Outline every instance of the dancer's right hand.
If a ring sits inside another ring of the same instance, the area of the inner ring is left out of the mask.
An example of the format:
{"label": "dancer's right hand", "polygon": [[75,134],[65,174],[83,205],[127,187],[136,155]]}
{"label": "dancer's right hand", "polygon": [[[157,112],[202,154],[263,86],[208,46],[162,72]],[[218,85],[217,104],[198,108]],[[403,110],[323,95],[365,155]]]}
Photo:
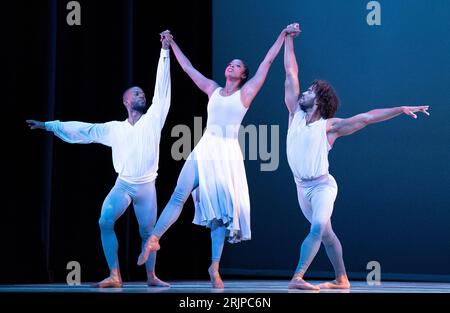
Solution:
{"label": "dancer's right hand", "polygon": [[173,37],[171,33],[170,34],[170,30],[166,30],[160,33],[160,40],[162,43],[165,39],[166,40],[169,42],[169,45],[173,39]]}
{"label": "dancer's right hand", "polygon": [[293,23],[291,24],[290,24],[286,27],[287,35],[294,37],[297,37],[300,33],[301,31],[299,23]]}
{"label": "dancer's right hand", "polygon": [[29,129],[46,129],[45,124],[44,122],[33,120],[26,120],[27,125],[31,128]]}
{"label": "dancer's right hand", "polygon": [[168,49],[170,48],[171,41],[173,38],[173,36],[171,35],[169,30],[166,30],[160,33],[160,40],[162,44],[162,48],[167,50]]}

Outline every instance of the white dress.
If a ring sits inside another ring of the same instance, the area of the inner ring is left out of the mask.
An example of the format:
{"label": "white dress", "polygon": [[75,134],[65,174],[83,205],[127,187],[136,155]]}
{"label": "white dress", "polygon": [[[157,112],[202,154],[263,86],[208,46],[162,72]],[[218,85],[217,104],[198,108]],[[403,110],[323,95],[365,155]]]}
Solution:
{"label": "white dress", "polygon": [[208,105],[208,115],[207,128],[203,136],[188,159],[197,160],[199,180],[199,186],[192,193],[195,206],[195,214],[193,223],[204,226],[211,227],[211,223],[215,220],[221,220],[229,231],[228,242],[233,243],[251,239],[250,220],[250,201],[243,158],[238,139],[239,128],[247,110],[241,102],[240,90],[229,96],[222,96],[218,93],[222,88],[217,88],[210,97]]}

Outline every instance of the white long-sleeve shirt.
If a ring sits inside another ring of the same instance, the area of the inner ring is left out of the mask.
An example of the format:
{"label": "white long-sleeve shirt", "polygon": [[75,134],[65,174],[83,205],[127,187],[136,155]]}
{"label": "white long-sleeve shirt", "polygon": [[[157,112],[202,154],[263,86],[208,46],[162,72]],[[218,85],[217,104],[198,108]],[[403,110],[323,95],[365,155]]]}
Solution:
{"label": "white long-sleeve shirt", "polygon": [[70,122],[50,121],[45,123],[46,129],[53,132],[56,136],[69,143],[99,143],[111,147],[114,168],[120,178],[130,183],[139,184],[151,182],[156,179],[159,159],[159,145],[162,129],[170,107],[171,95],[170,63],[169,50],[161,49],[152,104],[148,110],[133,126],[127,120],[93,124],[81,122]]}

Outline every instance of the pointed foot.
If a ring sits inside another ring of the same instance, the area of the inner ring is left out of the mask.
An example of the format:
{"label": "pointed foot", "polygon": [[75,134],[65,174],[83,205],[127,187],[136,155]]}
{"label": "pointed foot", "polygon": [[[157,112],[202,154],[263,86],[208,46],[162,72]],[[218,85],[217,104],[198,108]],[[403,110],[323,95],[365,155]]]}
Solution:
{"label": "pointed foot", "polygon": [[140,255],[139,256],[137,263],[139,265],[143,265],[147,260],[151,252],[156,251],[158,251],[160,248],[159,242],[154,240],[150,240],[150,238],[145,244],[143,249]]}
{"label": "pointed foot", "polygon": [[94,284],[93,287],[98,288],[122,288],[123,286],[123,284],[121,280],[116,278],[109,277],[99,282]]}

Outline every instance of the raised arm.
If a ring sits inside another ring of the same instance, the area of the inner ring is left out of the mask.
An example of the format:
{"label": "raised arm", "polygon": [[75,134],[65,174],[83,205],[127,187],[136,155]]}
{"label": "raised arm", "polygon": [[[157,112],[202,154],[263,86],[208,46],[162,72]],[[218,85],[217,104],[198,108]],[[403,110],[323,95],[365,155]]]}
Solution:
{"label": "raised arm", "polygon": [[267,76],[269,70],[275,58],[279,52],[284,41],[285,37],[287,33],[287,29],[283,29],[283,31],[279,35],[275,42],[269,50],[266,55],[264,59],[259,66],[254,76],[245,83],[241,89],[241,99],[245,107],[249,107],[255,97],[261,88]]}
{"label": "raised arm", "polygon": [[205,93],[210,97],[211,95],[218,86],[216,82],[212,80],[207,78],[196,69],[193,66],[189,60],[184,54],[176,43],[171,35],[166,33],[165,35],[168,40],[176,58],[178,62],[182,68],[184,70],[197,86],[197,87]]}
{"label": "raised arm", "polygon": [[[293,35],[289,35],[285,37],[284,58],[284,64],[286,76],[285,81],[285,103],[291,115],[294,114],[297,109],[298,103],[298,99],[300,92],[300,86],[298,76],[298,66],[294,50]],[[296,25],[298,29],[298,24],[296,24]]]}
{"label": "raised arm", "polygon": [[352,134],[371,124],[377,123],[391,119],[403,113],[408,115],[416,119],[417,117],[416,112],[421,112],[427,115],[430,115],[428,111],[429,106],[403,106],[399,107],[382,109],[377,109],[348,118],[343,119],[337,118],[332,118],[327,121],[327,134],[331,145],[339,137]]}
{"label": "raised arm", "polygon": [[27,123],[30,129],[44,129],[52,132],[61,139],[69,143],[78,143],[83,144],[94,143],[98,143],[110,146],[112,145],[111,138],[111,129],[114,122],[95,124],[80,122],[66,122],[54,121],[44,122],[32,120],[26,120]]}
{"label": "raised arm", "polygon": [[171,88],[170,65],[170,57],[169,44],[167,39],[162,39],[162,47],[158,64],[153,98],[152,100],[152,104],[149,109],[149,112],[159,123],[160,130],[164,125],[170,106],[171,98]]}

